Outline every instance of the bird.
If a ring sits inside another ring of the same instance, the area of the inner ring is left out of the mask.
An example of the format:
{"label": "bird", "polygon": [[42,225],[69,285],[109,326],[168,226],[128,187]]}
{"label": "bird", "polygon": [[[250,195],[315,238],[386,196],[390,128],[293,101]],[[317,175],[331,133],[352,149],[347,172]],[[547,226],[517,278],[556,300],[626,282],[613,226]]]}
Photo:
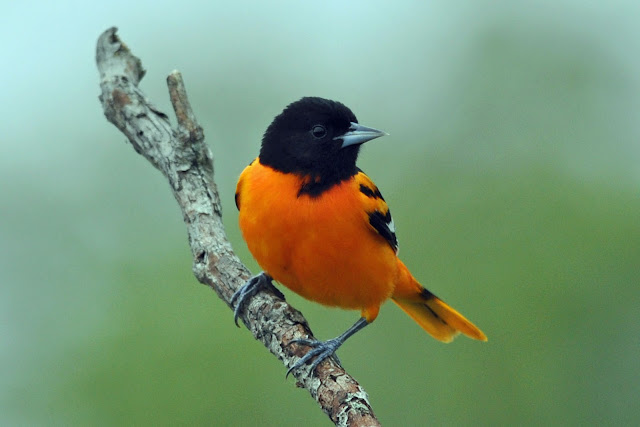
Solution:
{"label": "bird", "polygon": [[249,250],[263,271],[249,279],[231,298],[236,325],[248,301],[258,292],[271,286],[274,280],[306,299],[328,306],[360,311],[360,318],[342,334],[330,340],[296,339],[289,343],[309,347],[309,351],[287,370],[287,374],[309,363],[312,373],[325,358],[333,356],[339,362],[335,352],[348,338],[374,321],[383,303],[390,299],[434,338],[449,343],[459,332],[475,340],[487,341],[486,335],[472,323],[420,284],[398,257],[398,242],[395,225],[388,206],[377,186],[356,164],[360,148],[365,142],[387,135],[382,131],[360,124],[352,111],[342,103],[318,97],[303,97],[289,105],[275,117],[264,133],[259,154],[240,174],[236,187],[235,202],[239,212],[239,226]]}

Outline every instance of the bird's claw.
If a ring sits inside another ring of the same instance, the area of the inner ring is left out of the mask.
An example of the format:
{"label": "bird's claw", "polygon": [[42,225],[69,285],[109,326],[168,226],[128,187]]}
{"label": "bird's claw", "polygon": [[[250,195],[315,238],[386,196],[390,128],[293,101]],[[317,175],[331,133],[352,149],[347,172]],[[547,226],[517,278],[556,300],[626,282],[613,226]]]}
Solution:
{"label": "bird's claw", "polygon": [[[245,305],[255,294],[271,285],[272,278],[267,274],[263,272],[251,277],[243,286],[234,293],[231,300],[231,306],[235,305],[234,312],[234,323],[239,327],[238,319]],[[277,292],[281,295],[283,294]]]}
{"label": "bird's claw", "polygon": [[318,365],[328,358],[333,356],[335,361],[340,365],[342,365],[338,357],[335,353],[342,343],[339,339],[334,338],[326,341],[322,341],[306,339],[295,339],[289,342],[289,345],[294,344],[306,346],[311,348],[303,357],[287,370],[286,377],[293,371],[305,365],[310,360],[315,357],[315,359],[311,364],[311,372],[315,371]]}

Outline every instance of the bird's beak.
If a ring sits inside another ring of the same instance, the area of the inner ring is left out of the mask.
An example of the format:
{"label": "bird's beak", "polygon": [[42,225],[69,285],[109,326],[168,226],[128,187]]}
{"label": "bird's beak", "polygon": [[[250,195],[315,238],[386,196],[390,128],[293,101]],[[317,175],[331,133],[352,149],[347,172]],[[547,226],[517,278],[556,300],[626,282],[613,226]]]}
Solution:
{"label": "bird's beak", "polygon": [[344,148],[351,145],[360,144],[382,136],[388,135],[386,132],[364,126],[354,122],[351,122],[351,126],[347,132],[339,136],[334,137],[334,141],[340,139],[343,141],[341,148]]}

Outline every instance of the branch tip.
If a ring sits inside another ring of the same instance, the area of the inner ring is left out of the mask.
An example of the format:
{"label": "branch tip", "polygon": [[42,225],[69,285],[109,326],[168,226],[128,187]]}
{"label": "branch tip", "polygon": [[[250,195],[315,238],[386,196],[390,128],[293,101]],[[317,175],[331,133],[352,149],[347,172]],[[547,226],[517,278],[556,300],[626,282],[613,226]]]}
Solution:
{"label": "branch tip", "polygon": [[117,34],[117,27],[114,26],[103,32],[98,39],[96,51],[96,62],[102,79],[106,78],[108,73],[115,74],[130,79],[136,87],[146,73],[139,58],[132,54],[126,44],[121,41]]}
{"label": "branch tip", "polygon": [[179,126],[188,132],[192,139],[203,140],[202,130],[197,121],[189,101],[183,79],[181,74],[178,70],[174,70],[167,76],[167,82],[170,98],[177,120]]}

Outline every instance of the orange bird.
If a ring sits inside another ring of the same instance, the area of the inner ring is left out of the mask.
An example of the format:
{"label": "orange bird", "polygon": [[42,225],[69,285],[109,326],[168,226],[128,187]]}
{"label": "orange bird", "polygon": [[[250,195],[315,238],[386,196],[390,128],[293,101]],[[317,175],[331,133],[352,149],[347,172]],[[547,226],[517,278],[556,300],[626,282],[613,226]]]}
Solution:
{"label": "orange bird", "polygon": [[291,342],[311,347],[307,354],[288,370],[287,374],[313,359],[312,371],[326,358],[332,356],[345,340],[377,318],[381,304],[390,298],[428,333],[440,341],[449,342],[460,332],[474,339],[486,341],[484,333],[459,313],[422,286],[397,256],[398,244],[393,220],[388,206],[379,190],[370,178],[355,165],[361,143],[386,135],[383,131],[360,125],[351,110],[341,103],[317,97],[305,97],[291,104],[273,120],[264,135],[259,156],[242,173],[238,181],[235,196],[241,231],[251,253],[264,271],[253,277],[233,296],[235,324],[244,305],[254,294],[275,280],[307,299],[329,306],[360,310],[361,318],[341,335],[327,341],[300,339]]}

